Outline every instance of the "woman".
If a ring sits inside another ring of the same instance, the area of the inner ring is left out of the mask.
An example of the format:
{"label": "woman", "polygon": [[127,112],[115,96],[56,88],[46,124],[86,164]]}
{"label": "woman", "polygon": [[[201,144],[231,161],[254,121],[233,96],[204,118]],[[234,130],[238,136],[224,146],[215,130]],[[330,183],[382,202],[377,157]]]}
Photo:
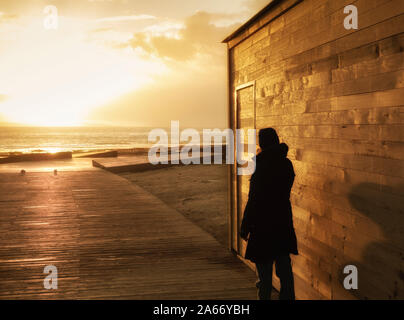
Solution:
{"label": "woman", "polygon": [[292,273],[290,254],[298,254],[296,237],[293,225],[290,197],[290,193],[295,176],[292,163],[287,157],[288,148],[286,144],[280,144],[276,131],[272,128],[266,128],[259,131],[259,143],[261,151],[256,157],[256,172],[251,176],[248,201],[245,210],[240,232],[241,237],[248,242],[245,257],[255,263],[259,279],[257,283],[259,300],[269,300],[271,295],[273,262],[275,263],[276,274],[281,280],[280,300],[295,300],[293,273]]}

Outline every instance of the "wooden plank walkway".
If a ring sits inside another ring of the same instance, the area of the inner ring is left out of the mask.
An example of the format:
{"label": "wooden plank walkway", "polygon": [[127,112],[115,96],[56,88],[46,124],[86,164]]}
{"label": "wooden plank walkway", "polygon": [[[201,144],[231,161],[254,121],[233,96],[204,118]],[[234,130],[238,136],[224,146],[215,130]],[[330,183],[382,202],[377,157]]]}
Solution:
{"label": "wooden plank walkway", "polygon": [[[178,213],[141,188],[118,176],[98,169],[90,171],[64,171],[55,176],[50,172],[28,172],[24,177],[14,172],[0,172],[0,299],[208,299],[256,299],[255,274],[212,237]],[[43,286],[43,270],[46,265],[55,265],[58,269],[59,277],[58,290],[46,290]]]}

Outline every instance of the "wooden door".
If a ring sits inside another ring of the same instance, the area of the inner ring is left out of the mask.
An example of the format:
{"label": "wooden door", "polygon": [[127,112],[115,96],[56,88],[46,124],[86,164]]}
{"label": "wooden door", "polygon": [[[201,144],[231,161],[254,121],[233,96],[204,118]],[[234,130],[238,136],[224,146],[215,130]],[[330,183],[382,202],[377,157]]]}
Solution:
{"label": "wooden door", "polygon": [[[235,92],[234,129],[244,129],[243,153],[247,156],[248,148],[248,129],[256,129],[255,112],[255,81],[253,81],[237,87]],[[232,181],[234,182],[233,193],[235,196],[233,208],[235,212],[232,215],[232,249],[236,251],[238,254],[243,256],[245,251],[245,242],[240,237],[239,232],[243,215],[244,209],[246,205],[248,197],[250,175],[237,175],[237,169],[240,165],[235,161],[233,172],[233,177]],[[236,131],[235,133],[235,140],[236,138]],[[237,147],[236,141],[235,146]]]}

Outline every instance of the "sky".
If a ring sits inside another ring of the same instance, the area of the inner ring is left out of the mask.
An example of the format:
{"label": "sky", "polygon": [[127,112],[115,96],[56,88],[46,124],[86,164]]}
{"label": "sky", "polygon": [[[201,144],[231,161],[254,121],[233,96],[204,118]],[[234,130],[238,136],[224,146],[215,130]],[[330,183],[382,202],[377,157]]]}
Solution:
{"label": "sky", "polygon": [[268,0],[48,0],[0,0],[0,124],[11,124],[42,126],[158,126],[168,127],[171,120],[179,120],[181,126],[198,128],[225,127],[227,123],[227,78],[226,45],[221,43],[223,39],[269,2]]}

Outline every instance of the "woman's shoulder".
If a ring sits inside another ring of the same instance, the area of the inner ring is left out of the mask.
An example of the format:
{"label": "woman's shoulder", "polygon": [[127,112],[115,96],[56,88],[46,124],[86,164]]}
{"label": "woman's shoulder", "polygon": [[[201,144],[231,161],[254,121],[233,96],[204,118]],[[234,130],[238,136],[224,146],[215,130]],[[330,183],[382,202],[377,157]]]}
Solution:
{"label": "woman's shoulder", "polygon": [[285,167],[288,171],[292,172],[293,175],[295,175],[294,170],[293,164],[291,160],[288,158],[284,158],[284,163]]}

